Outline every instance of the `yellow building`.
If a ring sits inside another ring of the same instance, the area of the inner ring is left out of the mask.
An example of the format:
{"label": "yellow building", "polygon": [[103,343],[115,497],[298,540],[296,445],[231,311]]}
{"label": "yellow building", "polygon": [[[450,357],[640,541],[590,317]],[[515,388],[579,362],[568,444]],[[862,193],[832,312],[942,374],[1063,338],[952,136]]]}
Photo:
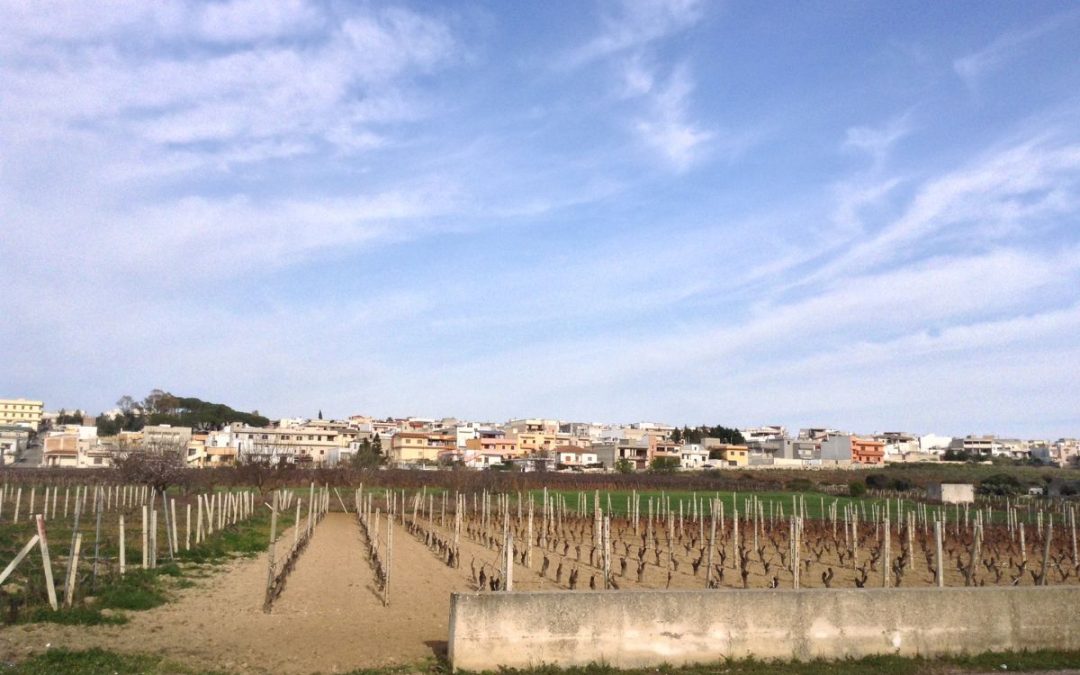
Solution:
{"label": "yellow building", "polygon": [[749,462],[748,451],[748,447],[744,445],[725,445],[720,445],[720,458],[728,467],[747,467]]}
{"label": "yellow building", "polygon": [[37,430],[41,424],[43,409],[43,401],[28,400],[21,399],[0,399],[0,426],[7,425],[20,426]]}
{"label": "yellow building", "polygon": [[408,464],[420,462],[434,462],[438,460],[439,452],[454,449],[454,445],[449,435],[420,432],[397,432],[391,439],[389,458],[392,464],[397,465]]}

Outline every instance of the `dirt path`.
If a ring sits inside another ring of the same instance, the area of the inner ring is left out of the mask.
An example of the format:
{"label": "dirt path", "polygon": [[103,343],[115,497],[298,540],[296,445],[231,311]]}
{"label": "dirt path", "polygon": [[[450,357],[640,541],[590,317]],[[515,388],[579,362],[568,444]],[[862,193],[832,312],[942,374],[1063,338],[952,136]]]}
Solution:
{"label": "dirt path", "polygon": [[[383,607],[373,588],[374,576],[363,555],[355,516],[331,512],[317,529],[310,546],[301,557],[271,615],[264,614],[261,607],[267,572],[265,556],[233,562],[195,587],[178,591],[178,600],[153,610],[127,613],[131,621],[125,626],[66,626],[47,624],[8,627],[0,632],[0,657],[7,661],[54,648],[82,649],[95,647],[126,652],[155,653],[194,667],[248,673],[335,673],[366,667],[418,663],[445,649],[450,590],[467,590],[455,571],[437,564],[425,547],[398,526],[395,531],[395,566],[390,607]],[[282,542],[290,542],[292,535],[286,532]]]}

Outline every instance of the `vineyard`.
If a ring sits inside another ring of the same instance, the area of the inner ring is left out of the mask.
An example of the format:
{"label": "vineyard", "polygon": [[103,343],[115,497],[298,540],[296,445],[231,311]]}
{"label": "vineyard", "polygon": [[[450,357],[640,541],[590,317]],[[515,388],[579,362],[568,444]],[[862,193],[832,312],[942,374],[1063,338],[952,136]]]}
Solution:
{"label": "vineyard", "polygon": [[297,485],[261,491],[253,487],[162,493],[143,486],[8,483],[0,487],[0,525],[5,623],[18,624],[0,633],[0,649],[13,661],[51,646],[159,653],[201,667],[251,672],[324,672],[418,662],[444,655],[450,594],[456,592],[506,593],[539,590],[615,592],[642,589],[725,589],[986,586],[1076,584],[1080,573],[1073,502],[1001,498],[966,506],[931,504],[898,496],[855,499],[830,494],[675,490],[571,490],[530,485],[524,491],[452,490],[442,486]]}

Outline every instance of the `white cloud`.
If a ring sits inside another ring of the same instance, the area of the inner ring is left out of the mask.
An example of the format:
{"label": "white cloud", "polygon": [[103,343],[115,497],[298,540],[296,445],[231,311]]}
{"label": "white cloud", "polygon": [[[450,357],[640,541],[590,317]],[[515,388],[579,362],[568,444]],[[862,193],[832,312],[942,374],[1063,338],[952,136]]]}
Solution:
{"label": "white cloud", "polygon": [[601,32],[587,43],[573,50],[564,60],[565,65],[577,66],[627,50],[636,50],[695,25],[704,16],[704,6],[700,0],[618,0],[608,4],[601,18]]}
{"label": "white cloud", "polygon": [[646,115],[635,123],[635,130],[643,141],[658,152],[677,170],[685,170],[700,158],[707,144],[715,136],[712,132],[700,128],[689,120],[688,105],[694,87],[693,82],[685,67],[677,67],[659,89],[650,87],[648,92]]}
{"label": "white cloud", "polygon": [[[211,164],[278,157],[283,147],[287,157],[309,147],[312,140],[333,145],[343,153],[361,152],[385,144],[386,125],[411,122],[425,114],[425,106],[409,84],[413,77],[454,62],[457,42],[447,27],[436,20],[404,9],[357,10],[340,20],[305,2],[255,3],[247,1],[188,6],[166,11],[157,3],[107,5],[91,23],[94,28],[81,33],[72,26],[83,18],[78,4],[33,11],[15,9],[13,20],[0,27],[0,43],[7,43],[7,57],[0,69],[6,92],[0,99],[0,134],[29,143],[95,134],[118,150],[141,146],[140,163],[159,160],[168,167],[176,145],[215,143],[197,153]],[[151,52],[127,47],[128,42],[158,38],[172,47]],[[204,40],[225,41],[213,49],[203,47]],[[330,28],[314,36],[310,32],[326,23]],[[26,34],[36,34],[38,41],[25,40]]]}
{"label": "white cloud", "polygon": [[206,3],[201,9],[201,15],[198,20],[198,33],[206,39],[221,42],[252,41],[294,35],[321,27],[326,19],[313,5],[305,0],[278,0],[268,3],[261,0],[231,0],[227,2]]}
{"label": "white cloud", "polygon": [[1030,28],[1006,32],[981,49],[954,60],[953,69],[969,88],[975,88],[985,75],[1016,56],[1034,42],[1045,35],[1070,24],[1080,16],[1080,11],[1072,10],[1054,16]]}
{"label": "white cloud", "polygon": [[1048,218],[1067,214],[1075,208],[1080,188],[1080,145],[1067,144],[1049,135],[988,153],[968,166],[928,181],[919,187],[904,212],[878,231],[856,241],[845,251],[810,276],[810,280],[828,279],[835,275],[868,269],[890,260],[907,260],[915,253],[973,241],[987,242],[1012,232],[1014,227],[1033,228]]}
{"label": "white cloud", "polygon": [[885,162],[895,144],[911,133],[910,115],[905,114],[889,121],[885,126],[878,128],[862,126],[847,129],[843,148],[865,152],[873,159],[875,167],[879,167]]}

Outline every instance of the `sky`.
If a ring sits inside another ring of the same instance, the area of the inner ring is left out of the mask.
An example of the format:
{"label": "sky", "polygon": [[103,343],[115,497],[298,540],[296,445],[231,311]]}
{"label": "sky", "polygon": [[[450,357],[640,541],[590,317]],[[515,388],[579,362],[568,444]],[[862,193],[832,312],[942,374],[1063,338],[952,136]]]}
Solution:
{"label": "sky", "polygon": [[1080,435],[1080,5],[1070,2],[700,2],[696,0],[378,3],[308,0],[191,2],[0,2],[0,396],[43,399],[47,409],[107,410],[125,393],[140,399],[154,387],[276,416],[410,415],[499,421],[531,416],[583,421],[835,427],[859,432],[984,433],[1040,438]]}

